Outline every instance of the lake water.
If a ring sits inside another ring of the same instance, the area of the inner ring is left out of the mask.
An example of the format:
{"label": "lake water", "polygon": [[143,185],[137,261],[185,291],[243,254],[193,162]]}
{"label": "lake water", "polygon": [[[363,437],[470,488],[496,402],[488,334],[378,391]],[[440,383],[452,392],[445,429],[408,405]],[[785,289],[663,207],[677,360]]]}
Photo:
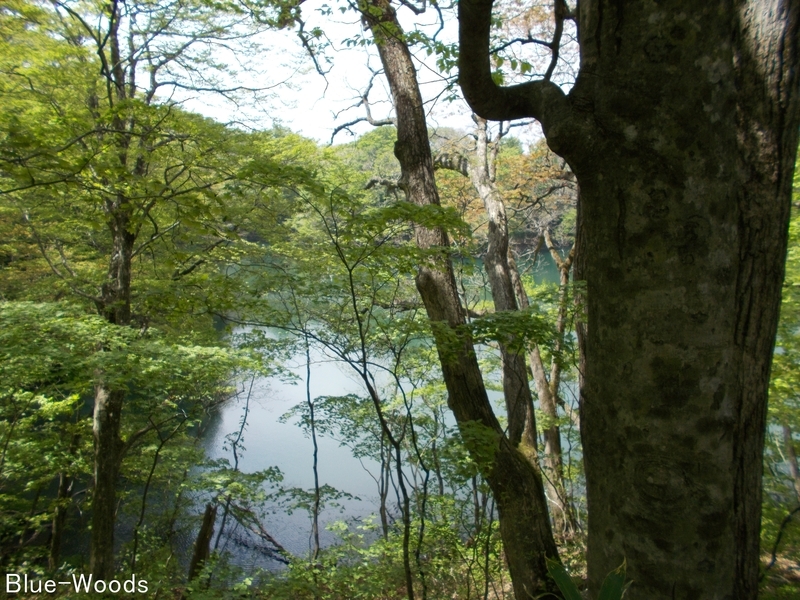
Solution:
{"label": "lake water", "polygon": [[[303,352],[282,365],[297,378],[293,384],[276,377],[255,379],[248,402],[249,381],[241,385],[241,394],[224,404],[212,420],[205,435],[204,445],[207,456],[212,459],[227,458],[233,465],[233,454],[225,438],[238,432],[246,404],[248,408],[248,418],[239,453],[239,467],[242,472],[255,472],[272,466],[280,468],[284,475],[283,486],[313,490],[313,444],[294,419],[282,423],[281,416],[295,406],[306,402],[305,371],[305,356]],[[329,485],[355,497],[340,501],[340,508],[327,509],[320,515],[321,545],[325,546],[335,542],[335,536],[324,529],[325,525],[337,520],[359,520],[377,512],[379,503],[376,480],[380,468],[376,462],[353,457],[349,449],[340,445],[336,440],[318,434],[318,471],[321,485]],[[312,351],[310,388],[312,398],[326,395],[365,394],[363,384],[351,367],[335,361],[318,349]],[[299,510],[290,515],[283,509],[269,503],[262,510],[262,521],[266,530],[291,553],[300,556],[307,556],[310,549],[311,521],[307,511]],[[247,568],[259,567],[271,569],[281,567],[279,563],[248,547],[252,543],[242,531],[230,526],[230,519],[220,542],[220,549],[228,551],[237,565]],[[540,263],[533,272],[536,280],[557,281],[557,269],[547,253],[540,255]],[[502,404],[502,394],[489,392],[494,405]],[[218,530],[222,516],[218,513],[217,524]]]}
{"label": "lake water", "polygon": [[[306,401],[305,356],[301,355],[283,365],[298,378],[293,384],[277,377],[256,379],[250,394],[247,426],[244,431],[238,467],[244,472],[254,472],[273,466],[279,468],[284,475],[283,487],[313,490],[313,444],[294,419],[284,422],[280,418],[293,407]],[[325,530],[323,525],[337,520],[366,518],[378,509],[378,488],[370,473],[376,476],[379,470],[377,462],[353,457],[349,449],[340,445],[335,439],[317,434],[319,486],[328,485],[355,497],[339,501],[341,508],[328,508],[320,516],[322,546],[334,542],[334,536]],[[265,529],[291,553],[301,556],[309,554],[311,526],[310,515],[301,509],[290,515],[272,504],[266,506],[262,516]],[[318,351],[312,351],[311,374],[311,398],[326,395],[363,394],[363,389],[351,368],[336,362]],[[244,383],[242,392],[223,406],[206,434],[205,447],[207,456],[212,459],[227,458],[233,465],[233,456],[225,437],[238,431],[247,401],[249,381]],[[233,554],[238,564],[251,562],[257,566],[274,567],[274,561],[260,559],[248,552],[233,538],[220,545]]]}

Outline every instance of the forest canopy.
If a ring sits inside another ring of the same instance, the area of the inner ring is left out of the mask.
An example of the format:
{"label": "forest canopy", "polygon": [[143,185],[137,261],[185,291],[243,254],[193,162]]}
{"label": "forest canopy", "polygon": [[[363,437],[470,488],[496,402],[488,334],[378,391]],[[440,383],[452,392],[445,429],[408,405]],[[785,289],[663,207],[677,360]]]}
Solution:
{"label": "forest canopy", "polygon": [[[728,23],[710,9],[675,0],[672,13],[655,7],[621,7],[603,20],[602,3],[461,1],[458,6],[381,0],[311,7],[296,2],[7,0],[0,10],[0,563],[6,573],[26,574],[33,587],[5,593],[42,594],[44,581],[91,575],[96,594],[135,577],[153,598],[535,598],[794,597],[800,583],[800,405],[797,392],[800,375],[800,175],[796,166],[800,113],[797,3],[757,1]],[[269,38],[292,33],[306,69],[328,83],[339,46],[363,48],[368,70],[351,107],[338,109],[329,146],[294,133],[299,123],[248,121],[283,93],[260,69]],[[328,477],[326,452],[369,474],[369,498]],[[258,417],[271,403],[283,406],[271,386],[295,390],[282,416]],[[272,452],[302,456],[304,476],[277,467]],[[257,464],[248,447],[273,443]],[[461,118],[439,125],[442,104]],[[781,46],[785,63],[758,49]]]}

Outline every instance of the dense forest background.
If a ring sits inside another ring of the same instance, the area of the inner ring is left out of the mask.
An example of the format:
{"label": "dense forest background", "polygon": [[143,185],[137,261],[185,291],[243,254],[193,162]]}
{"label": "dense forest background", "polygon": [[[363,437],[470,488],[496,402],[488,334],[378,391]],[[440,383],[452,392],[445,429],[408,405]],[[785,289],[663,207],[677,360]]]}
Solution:
{"label": "dense forest background", "polygon": [[[0,559],[3,571],[56,579],[78,573],[123,580],[135,573],[154,597],[377,598],[514,598],[493,495],[486,480],[493,438],[481,428],[455,427],[438,359],[457,352],[463,336],[475,342],[483,376],[497,401],[501,424],[543,476],[550,527],[563,564],[579,585],[585,575],[586,506],[577,395],[580,360],[575,329],[584,312],[584,286],[572,278],[578,188],[569,166],[542,142],[522,143],[508,122],[490,124],[475,115],[473,128],[428,128],[441,206],[409,203],[395,152],[396,118],[377,119],[370,113],[369,82],[359,104],[374,129],[347,143],[327,147],[292,133],[290,124],[260,129],[216,121],[187,110],[175,97],[188,90],[259,103],[259,90],[229,83],[235,74],[222,53],[245,52],[261,33],[300,21],[294,5],[227,2],[94,2],[7,0],[0,8]],[[800,220],[793,212],[781,314],[770,386],[761,531],[763,598],[795,598],[800,587],[800,474],[796,452],[800,426]],[[237,431],[226,432],[231,459],[209,460],[202,445],[208,423],[225,405],[249,398],[254,380],[291,378],[308,396],[286,416],[312,440],[315,487],[287,487],[278,468],[247,473],[238,466],[250,435],[246,408]],[[319,484],[317,438],[330,437],[377,466],[375,517],[358,522],[320,517],[348,500],[349,490]],[[419,265],[438,261],[444,252],[453,261],[460,301],[470,318],[449,340],[428,318],[413,282]],[[309,385],[318,353],[337,361],[360,381],[362,393],[312,396]],[[269,512],[308,514],[309,553],[291,553],[268,529]],[[245,529],[250,550],[271,558],[273,569],[247,569],[229,552],[215,551],[225,530]],[[453,67],[454,49],[419,31],[404,42],[436,57],[443,72]],[[530,378],[535,410],[517,420],[514,378],[521,368]],[[499,251],[510,270],[512,310],[504,306],[493,271]],[[441,228],[449,234],[450,247],[423,248],[413,240],[419,228]],[[497,78],[523,75],[537,68],[536,61],[497,58]],[[319,70],[324,32],[300,28],[300,38]],[[306,376],[292,375],[285,366],[288,357],[305,356]],[[569,78],[569,55],[550,66]],[[511,31],[523,20],[544,20],[534,12],[509,20]],[[796,168],[792,211],[800,207],[800,182]],[[552,266],[547,277],[534,269],[544,255]],[[335,534],[335,544],[319,542],[325,527]]]}

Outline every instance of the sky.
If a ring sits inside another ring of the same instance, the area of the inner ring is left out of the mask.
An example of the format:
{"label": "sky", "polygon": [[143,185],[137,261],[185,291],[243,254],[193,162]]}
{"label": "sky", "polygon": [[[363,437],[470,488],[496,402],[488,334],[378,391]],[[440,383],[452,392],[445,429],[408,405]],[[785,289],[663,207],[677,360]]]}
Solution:
{"label": "sky", "polygon": [[[303,49],[293,31],[271,31],[258,38],[263,49],[241,62],[246,72],[241,82],[250,87],[271,87],[257,104],[245,101],[237,107],[219,97],[201,96],[185,100],[185,107],[223,122],[238,122],[257,129],[279,124],[323,144],[329,144],[335,128],[365,115],[364,107],[357,104],[371,77],[371,71],[381,68],[375,47],[348,46],[346,40],[363,36],[364,32],[356,15],[349,11],[343,14],[334,8],[332,15],[324,16],[319,13],[328,4],[323,0],[310,0],[303,4],[303,16],[308,31],[315,26],[322,28],[330,44],[317,59],[326,72],[324,77],[317,72],[307,51]],[[469,130],[473,125],[468,107],[462,100],[448,101],[444,99],[445,82],[435,67],[435,56],[426,56],[424,52],[417,52],[416,57],[421,91],[426,102],[429,127],[450,127]],[[392,116],[388,87],[383,76],[376,77],[369,95],[373,118],[380,119]],[[373,127],[367,123],[360,123],[336,134],[333,143],[348,143]],[[455,41],[457,34],[455,18],[451,16],[438,36],[444,41]],[[515,130],[516,134],[529,144],[541,136],[538,127],[527,130]],[[436,13],[432,11],[416,19],[418,23],[427,21],[430,34],[435,31]],[[407,21],[403,26],[410,30],[411,23]]]}

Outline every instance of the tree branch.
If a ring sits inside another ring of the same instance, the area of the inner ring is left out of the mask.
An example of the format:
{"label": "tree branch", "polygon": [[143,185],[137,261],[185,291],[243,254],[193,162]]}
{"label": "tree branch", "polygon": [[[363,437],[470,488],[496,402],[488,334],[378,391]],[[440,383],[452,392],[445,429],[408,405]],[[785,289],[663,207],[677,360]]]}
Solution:
{"label": "tree branch", "polygon": [[568,269],[571,267],[574,257],[575,247],[574,243],[567,258],[562,260],[552,239],[549,229],[545,228],[543,232],[543,236],[547,246],[559,270]]}
{"label": "tree branch", "polygon": [[455,171],[466,177],[469,177],[469,171],[470,167],[468,159],[459,153],[450,153],[445,152],[437,154],[434,158],[434,169],[443,169]]}
{"label": "tree branch", "polygon": [[587,148],[587,140],[591,139],[594,126],[589,120],[578,118],[567,95],[554,82],[544,79],[506,87],[498,86],[492,78],[489,47],[493,0],[461,0],[459,4],[459,82],[468,104],[481,117],[491,120],[511,120],[532,117],[539,121],[551,147],[558,153],[563,155],[573,149]]}
{"label": "tree branch", "polygon": [[356,108],[363,105],[365,109],[365,116],[358,118],[336,127],[332,132],[330,144],[332,144],[336,134],[341,131],[346,130],[352,134],[351,126],[361,122],[366,122],[375,127],[390,125],[396,125],[396,121],[394,118],[374,119],[372,115],[369,100],[369,95],[373,85],[375,77],[380,73],[372,69],[372,74],[367,86],[359,97],[359,101],[349,108]]}
{"label": "tree branch", "polygon": [[374,177],[370,179],[367,183],[363,189],[368,190],[378,185],[384,186],[387,190],[393,192],[399,189],[399,185],[397,181],[392,180],[383,178]]}
{"label": "tree branch", "polygon": [[773,567],[777,560],[777,552],[779,544],[786,528],[789,523],[797,513],[800,513],[800,505],[789,512],[784,518],[781,523],[778,534],[772,548],[770,563],[765,568],[760,577],[759,580],[763,579],[765,572]]}

